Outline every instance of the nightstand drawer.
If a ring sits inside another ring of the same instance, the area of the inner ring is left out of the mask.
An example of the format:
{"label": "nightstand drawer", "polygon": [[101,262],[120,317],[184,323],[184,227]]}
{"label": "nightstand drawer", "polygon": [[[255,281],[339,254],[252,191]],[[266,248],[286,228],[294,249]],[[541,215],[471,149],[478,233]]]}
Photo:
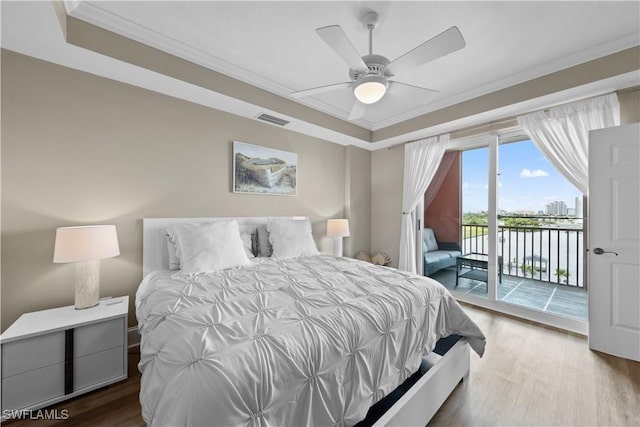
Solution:
{"label": "nightstand drawer", "polygon": [[99,306],[85,310],[76,310],[74,305],[24,314],[0,336],[2,377],[1,384],[1,421],[10,417],[8,410],[33,410],[59,402],[127,378],[127,331],[128,295],[105,302],[101,301]]}
{"label": "nightstand drawer", "polygon": [[41,402],[58,397],[64,396],[64,363],[61,363],[34,370],[2,379],[2,409],[20,409]]}
{"label": "nightstand drawer", "polygon": [[65,331],[60,331],[50,334],[42,335],[2,344],[2,378],[13,376],[29,371],[64,362],[65,358]]}
{"label": "nightstand drawer", "polygon": [[121,346],[112,349],[80,358],[74,360],[74,390],[77,391],[83,388],[97,384],[107,380],[125,375],[124,366],[125,348]]}
{"label": "nightstand drawer", "polygon": [[119,346],[124,346],[124,318],[119,318],[83,326],[74,329],[74,358],[77,358],[96,353]]}

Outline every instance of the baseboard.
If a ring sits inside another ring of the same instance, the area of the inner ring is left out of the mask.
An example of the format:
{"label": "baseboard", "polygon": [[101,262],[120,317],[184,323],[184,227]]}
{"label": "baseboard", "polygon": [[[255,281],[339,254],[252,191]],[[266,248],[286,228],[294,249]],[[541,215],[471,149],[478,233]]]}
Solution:
{"label": "baseboard", "polygon": [[128,328],[128,346],[129,348],[139,346],[140,344],[140,335],[138,332],[138,327],[136,326],[134,327]]}

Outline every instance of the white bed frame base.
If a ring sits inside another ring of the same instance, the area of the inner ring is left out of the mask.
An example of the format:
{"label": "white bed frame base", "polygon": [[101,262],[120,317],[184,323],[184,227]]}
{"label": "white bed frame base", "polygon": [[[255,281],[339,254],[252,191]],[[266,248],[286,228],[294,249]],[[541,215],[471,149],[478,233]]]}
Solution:
{"label": "white bed frame base", "polygon": [[435,364],[375,423],[373,427],[392,426],[425,426],[429,422],[459,383],[468,378],[470,366],[470,347],[466,339],[462,338],[443,356],[432,353],[426,358]]}
{"label": "white bed frame base", "polygon": [[[470,368],[470,347],[466,339],[462,338],[443,356],[432,353],[427,358],[432,367],[374,424],[375,427],[390,426],[424,426],[428,423],[459,383],[468,377]],[[166,229],[169,225],[179,223],[193,223],[212,222],[226,220],[236,220],[241,225],[263,225],[267,223],[268,217],[217,217],[213,218],[143,218],[143,276],[155,270],[168,269],[168,255],[166,237]],[[306,217],[296,216],[292,217],[278,217],[300,220]]]}

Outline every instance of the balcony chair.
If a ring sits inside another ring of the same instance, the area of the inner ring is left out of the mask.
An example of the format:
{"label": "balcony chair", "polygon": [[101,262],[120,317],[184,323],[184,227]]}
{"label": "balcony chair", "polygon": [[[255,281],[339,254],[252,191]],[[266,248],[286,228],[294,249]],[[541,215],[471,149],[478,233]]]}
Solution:
{"label": "balcony chair", "polygon": [[423,252],[424,264],[423,275],[428,276],[442,269],[456,266],[456,257],[462,254],[460,245],[455,242],[438,242],[433,231],[430,227],[423,230]]}

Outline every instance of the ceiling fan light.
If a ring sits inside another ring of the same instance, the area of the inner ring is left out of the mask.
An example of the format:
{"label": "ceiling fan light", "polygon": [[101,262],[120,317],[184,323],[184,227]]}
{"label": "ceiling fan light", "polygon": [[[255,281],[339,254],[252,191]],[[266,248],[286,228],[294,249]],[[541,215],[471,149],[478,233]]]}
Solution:
{"label": "ceiling fan light", "polygon": [[388,82],[385,78],[378,76],[366,76],[354,87],[354,95],[361,103],[368,104],[372,104],[378,102],[385,94],[388,86]]}

